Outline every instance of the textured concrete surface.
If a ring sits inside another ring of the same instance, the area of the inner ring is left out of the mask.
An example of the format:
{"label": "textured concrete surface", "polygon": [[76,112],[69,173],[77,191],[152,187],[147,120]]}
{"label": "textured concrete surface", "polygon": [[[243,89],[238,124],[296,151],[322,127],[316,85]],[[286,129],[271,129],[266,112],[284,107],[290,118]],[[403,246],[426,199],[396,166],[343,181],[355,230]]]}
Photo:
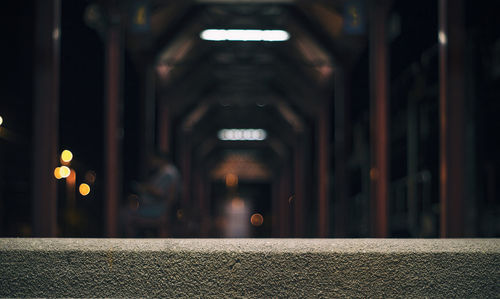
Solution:
{"label": "textured concrete surface", "polygon": [[214,297],[259,298],[286,297],[290,298],[387,297],[500,298],[500,239],[256,239],[10,239],[0,239],[0,297]]}

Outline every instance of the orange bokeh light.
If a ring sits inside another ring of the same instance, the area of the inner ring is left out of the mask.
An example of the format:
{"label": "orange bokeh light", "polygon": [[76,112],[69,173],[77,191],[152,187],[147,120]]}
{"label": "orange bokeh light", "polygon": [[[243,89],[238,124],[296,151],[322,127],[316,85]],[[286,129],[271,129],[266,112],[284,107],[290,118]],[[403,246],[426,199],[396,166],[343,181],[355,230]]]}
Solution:
{"label": "orange bokeh light", "polygon": [[225,178],[227,188],[228,187],[233,187],[237,186],[238,182],[238,178],[237,175],[230,173],[228,174],[227,174]]}
{"label": "orange bokeh light", "polygon": [[250,221],[253,226],[260,226],[262,225],[264,220],[263,216],[260,213],[256,213],[252,215]]}
{"label": "orange bokeh light", "polygon": [[90,192],[90,186],[88,184],[84,183],[81,183],[79,187],[79,191],[82,196],[85,196],[89,194]]}
{"label": "orange bokeh light", "polygon": [[54,170],[54,176],[56,179],[60,179],[62,178],[60,170],[60,167],[56,167]]}

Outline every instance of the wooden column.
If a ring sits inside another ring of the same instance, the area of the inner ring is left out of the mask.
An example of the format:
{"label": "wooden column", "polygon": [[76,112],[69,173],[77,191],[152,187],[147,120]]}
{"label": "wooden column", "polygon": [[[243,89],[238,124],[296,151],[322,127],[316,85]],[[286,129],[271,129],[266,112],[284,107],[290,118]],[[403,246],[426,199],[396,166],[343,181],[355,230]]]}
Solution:
{"label": "wooden column", "polygon": [[122,33],[119,14],[113,11],[110,15],[110,23],[107,29],[106,40],[106,83],[105,106],[105,176],[106,180],[105,189],[105,209],[106,237],[117,237],[118,233],[117,223],[118,224],[117,216],[121,194],[121,155],[122,133],[121,114],[120,112],[122,104],[121,84],[122,80]]}
{"label": "wooden column", "polygon": [[464,21],[464,2],[460,0],[449,1],[445,0],[439,0],[439,29],[438,33],[439,47],[439,85],[440,145],[440,200],[441,206],[440,237],[461,237],[464,233],[464,208],[465,180],[464,173],[465,159],[464,124],[465,86],[464,77],[464,47],[465,39],[464,34],[465,30]]}
{"label": "wooden column", "polygon": [[318,236],[322,238],[328,237],[329,231],[329,188],[328,184],[329,178],[329,132],[330,116],[329,109],[330,111],[329,100],[326,100],[323,106],[318,113],[318,122],[317,127],[318,145],[317,149],[318,153],[318,185]]}
{"label": "wooden column", "polygon": [[370,46],[370,77],[371,99],[371,165],[370,174],[371,184],[372,236],[382,238],[388,236],[388,205],[389,171],[388,150],[389,136],[388,89],[388,72],[386,23],[388,10],[387,1],[381,0],[371,0],[371,7]]}
{"label": "wooden column", "polygon": [[34,116],[33,159],[33,203],[32,207],[33,223],[33,235],[37,237],[57,237],[57,182],[54,177],[53,172],[59,161],[58,157],[59,129],[59,94],[60,60],[60,34],[61,0],[50,0],[44,1],[36,0],[35,57]]}
{"label": "wooden column", "polygon": [[348,221],[349,213],[348,206],[349,181],[347,165],[347,161],[349,156],[350,144],[350,128],[349,93],[350,89],[349,82],[349,74],[344,68],[337,68],[335,75],[334,120],[335,156],[334,154],[335,163],[335,186],[334,191],[336,205],[335,206],[335,237],[346,237],[348,234]]}

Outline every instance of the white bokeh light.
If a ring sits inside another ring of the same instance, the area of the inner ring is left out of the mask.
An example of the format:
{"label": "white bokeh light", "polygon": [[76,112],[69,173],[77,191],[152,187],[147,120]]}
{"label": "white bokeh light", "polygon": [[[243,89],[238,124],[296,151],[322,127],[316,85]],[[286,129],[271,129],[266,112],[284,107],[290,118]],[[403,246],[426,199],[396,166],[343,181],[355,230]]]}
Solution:
{"label": "white bokeh light", "polygon": [[267,132],[262,129],[222,129],[217,133],[219,140],[230,141],[261,141],[267,139]]}
{"label": "white bokeh light", "polygon": [[200,36],[203,40],[214,41],[265,41],[269,42],[284,41],[288,40],[290,38],[290,34],[283,30],[265,30],[243,29],[208,29],[201,32]]}

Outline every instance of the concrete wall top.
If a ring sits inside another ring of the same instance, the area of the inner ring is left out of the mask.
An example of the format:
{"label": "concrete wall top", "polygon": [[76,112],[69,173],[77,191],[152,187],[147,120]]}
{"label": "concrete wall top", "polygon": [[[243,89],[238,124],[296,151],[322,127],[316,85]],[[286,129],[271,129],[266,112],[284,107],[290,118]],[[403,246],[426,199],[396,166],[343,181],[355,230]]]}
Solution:
{"label": "concrete wall top", "polygon": [[75,250],[80,251],[97,251],[108,250],[141,252],[142,251],[192,251],[209,252],[216,251],[233,252],[306,253],[434,253],[442,252],[485,253],[500,253],[500,239],[88,239],[66,238],[0,238],[0,251],[12,250],[55,251]]}
{"label": "concrete wall top", "polygon": [[463,297],[498,298],[500,293],[500,239],[0,239],[0,297],[226,297],[264,298],[273,297],[305,298],[319,297]]}

